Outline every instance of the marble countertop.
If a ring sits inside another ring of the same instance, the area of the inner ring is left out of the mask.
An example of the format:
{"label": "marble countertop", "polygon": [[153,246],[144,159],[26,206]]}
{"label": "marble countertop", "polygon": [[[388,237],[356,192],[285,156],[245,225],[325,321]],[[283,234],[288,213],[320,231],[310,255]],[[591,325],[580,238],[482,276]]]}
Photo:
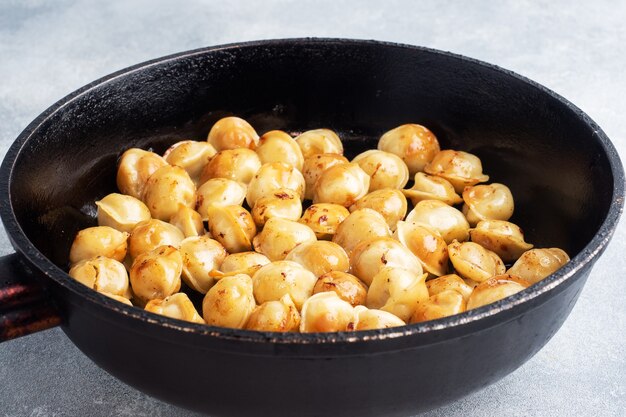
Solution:
{"label": "marble countertop", "polygon": [[[180,2],[162,0],[94,2],[86,0],[0,0],[0,151],[3,155],[17,135],[36,116],[55,101],[92,80],[141,61],[184,50],[245,40],[309,36],[375,39],[427,46],[466,55],[511,69],[553,89],[587,112],[608,134],[622,156],[626,154],[626,53],[625,3],[610,1],[581,2],[553,1],[456,2],[452,1],[325,1],[309,2],[280,0],[225,2],[195,0]],[[556,336],[530,361],[498,383],[457,402],[424,415],[429,416],[626,416],[626,312],[623,275],[626,270],[626,230],[622,222],[604,256],[599,260],[572,314]],[[57,328],[0,345],[0,416],[191,416],[196,414],[165,404],[126,386],[95,366]],[[0,234],[0,255],[13,252],[3,230]]]}

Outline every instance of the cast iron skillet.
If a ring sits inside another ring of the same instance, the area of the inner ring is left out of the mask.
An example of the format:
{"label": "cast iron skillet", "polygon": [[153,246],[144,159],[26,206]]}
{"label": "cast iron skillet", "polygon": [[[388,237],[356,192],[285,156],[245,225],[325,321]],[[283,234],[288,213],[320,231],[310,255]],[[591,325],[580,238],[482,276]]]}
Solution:
{"label": "cast iron skillet", "polygon": [[[124,382],[165,401],[217,415],[404,415],[430,409],[482,388],[507,375],[533,356],[557,331],[573,307],[591,269],[612,236],[623,206],[624,174],[616,150],[599,127],[575,106],[542,86],[498,67],[444,52],[410,46],[378,42],[331,39],[296,39],[245,43],[201,49],[155,60],[115,73],[74,92],[44,112],[17,139],[5,157],[0,173],[1,217],[17,254],[3,258],[2,304],[1,337],[7,339],[60,323],[64,332],[94,362]],[[204,139],[214,120],[231,113],[248,119],[257,130],[282,129],[294,133],[310,128],[329,127],[341,133],[349,157],[374,146],[381,132],[410,121],[426,125],[435,132],[444,148],[462,149],[479,155],[492,182],[507,183],[516,199],[514,221],[524,228],[527,239],[538,247],[555,246],[564,248],[573,258],[564,268],[534,286],[502,301],[446,319],[385,330],[334,334],[277,334],[218,328],[177,321],[128,307],[82,286],[65,273],[70,243],[78,229],[94,224],[94,200],[114,191],[115,165],[120,152],[131,147],[153,147],[158,153],[182,138]]]}

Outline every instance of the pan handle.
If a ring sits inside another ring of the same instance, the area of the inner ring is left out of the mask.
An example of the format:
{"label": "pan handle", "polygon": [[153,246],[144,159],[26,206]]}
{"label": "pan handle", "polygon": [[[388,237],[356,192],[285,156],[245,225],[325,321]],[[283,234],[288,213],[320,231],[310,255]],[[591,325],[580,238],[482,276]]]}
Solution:
{"label": "pan handle", "polygon": [[42,285],[36,281],[29,269],[20,261],[20,257],[15,254],[0,257],[0,342],[9,340],[60,325],[61,317],[57,308],[51,300]]}

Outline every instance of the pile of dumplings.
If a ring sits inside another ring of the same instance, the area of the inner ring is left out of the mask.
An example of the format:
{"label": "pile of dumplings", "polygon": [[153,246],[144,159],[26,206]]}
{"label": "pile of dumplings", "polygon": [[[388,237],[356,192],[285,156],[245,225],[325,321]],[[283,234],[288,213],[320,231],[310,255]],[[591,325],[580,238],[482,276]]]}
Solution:
{"label": "pile of dumplings", "polygon": [[[514,199],[507,185],[489,182],[478,156],[459,150],[442,150],[433,132],[418,124],[404,124],[381,135],[377,149],[368,150],[348,161],[338,134],[326,128],[307,131],[294,138],[284,131],[274,130],[259,136],[251,125],[238,117],[225,117],[213,125],[206,141],[181,141],[170,147],[163,156],[136,148],[126,150],[119,159],[117,178],[118,191],[96,202],[98,226],[79,231],[71,245],[69,274],[80,282],[116,300],[168,317],[216,326],[275,332],[327,332],[378,329],[443,318],[491,303],[518,292],[553,273],[570,260],[567,254],[559,248],[532,248],[518,226],[508,221],[514,212]],[[193,291],[203,295],[201,315],[186,293]],[[405,189],[411,177],[414,184]]]}

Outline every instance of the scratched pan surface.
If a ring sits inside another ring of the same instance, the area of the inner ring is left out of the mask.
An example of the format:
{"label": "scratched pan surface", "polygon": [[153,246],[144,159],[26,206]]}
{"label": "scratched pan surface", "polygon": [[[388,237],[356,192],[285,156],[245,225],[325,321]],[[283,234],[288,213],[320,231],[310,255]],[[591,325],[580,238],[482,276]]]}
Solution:
{"label": "scratched pan surface", "polygon": [[[0,174],[0,214],[20,260],[14,257],[9,270],[26,282],[38,282],[46,288],[44,300],[57,310],[64,332],[94,362],[121,380],[165,401],[216,415],[406,415],[433,408],[487,386],[518,368],[552,337],[569,314],[593,266],[610,240],[623,206],[624,174],[615,149],[599,127],[572,104],[537,84],[492,65],[430,49],[378,42],[324,39],[299,39],[245,43],[197,50],[148,62],[98,80],[53,105],[23,132],[6,155]],[[214,121],[231,113],[247,119],[260,132],[277,128],[293,132],[326,126],[340,132],[349,157],[374,146],[381,133],[400,124],[414,122],[428,126],[438,136],[443,148],[463,149],[479,156],[492,181],[508,184],[516,199],[516,211],[512,220],[524,229],[527,239],[538,247],[563,247],[572,257],[571,263],[538,284],[500,302],[450,318],[392,329],[354,333],[320,334],[277,334],[208,327],[156,316],[116,302],[90,290],[69,278],[64,271],[72,238],[79,229],[95,224],[93,201],[115,190],[115,161],[123,150],[132,147],[151,147],[160,152],[179,139],[204,139]]]}

